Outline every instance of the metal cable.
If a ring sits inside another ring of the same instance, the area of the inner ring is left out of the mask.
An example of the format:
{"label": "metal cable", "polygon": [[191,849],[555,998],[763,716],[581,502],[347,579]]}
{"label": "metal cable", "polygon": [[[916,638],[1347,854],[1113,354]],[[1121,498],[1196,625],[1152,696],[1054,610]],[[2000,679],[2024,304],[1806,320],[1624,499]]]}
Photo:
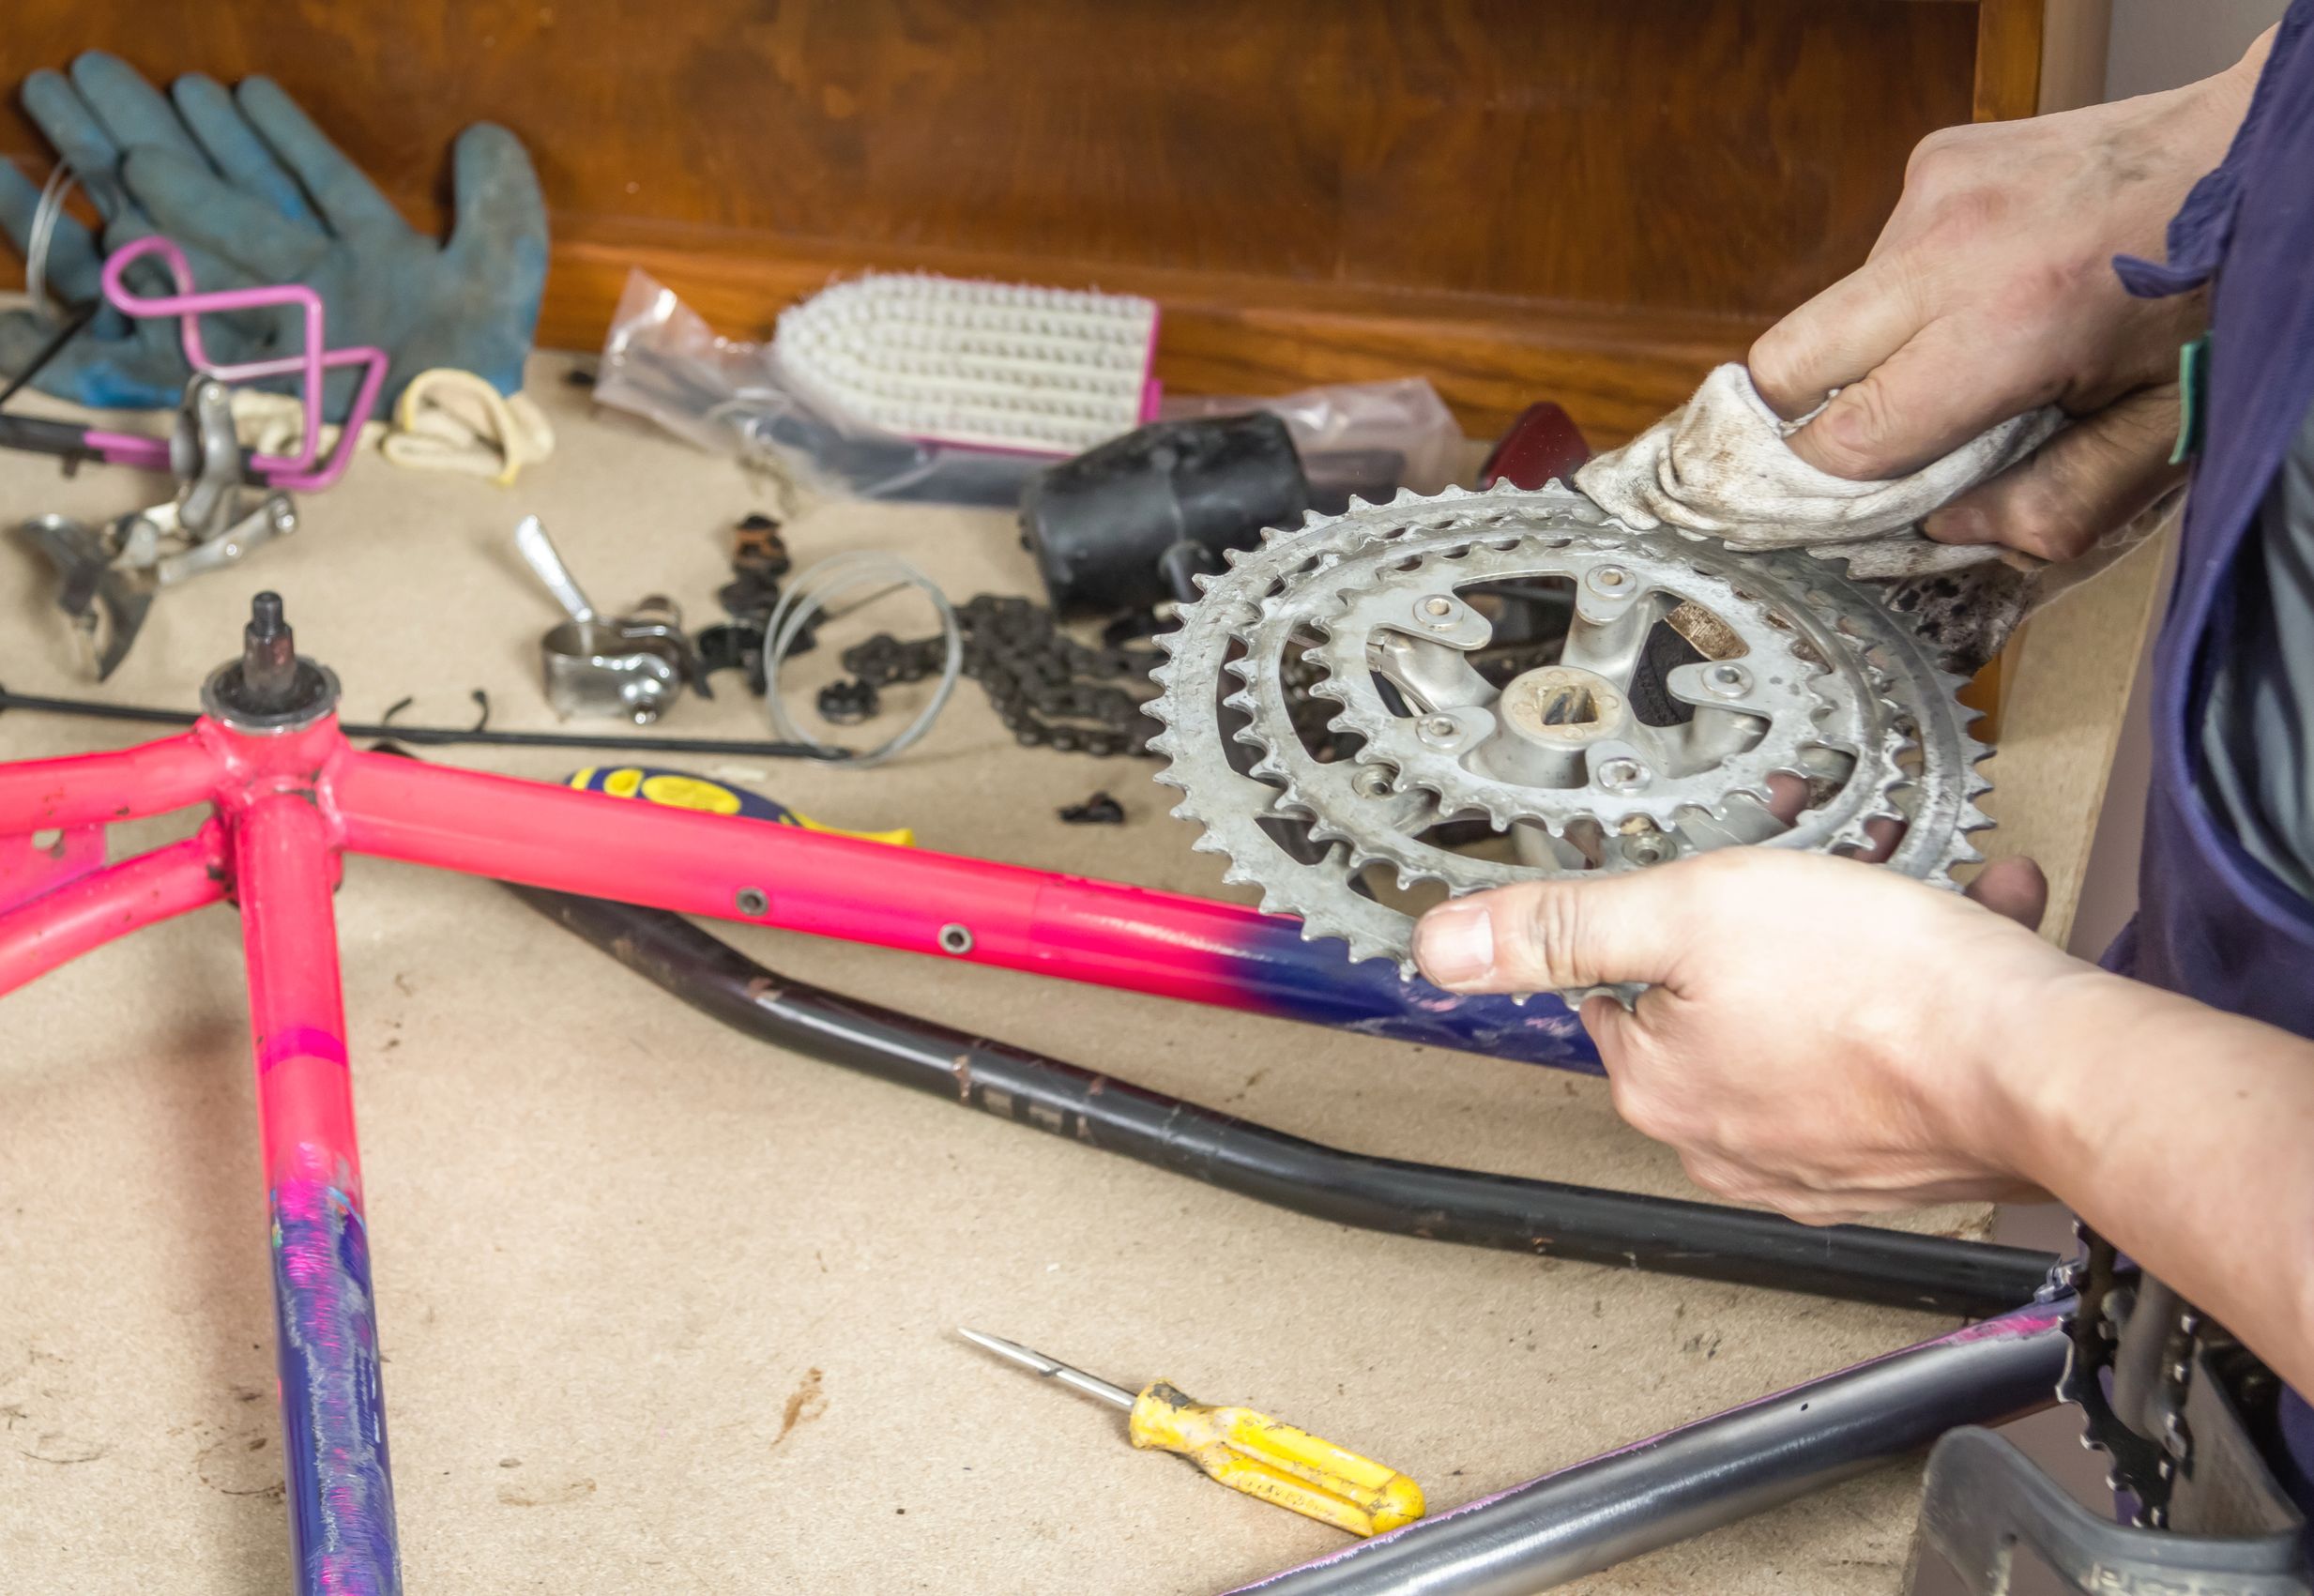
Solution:
{"label": "metal cable", "polygon": [[68,197],[77,179],[69,165],[60,160],[51,173],[40,191],[26,236],[25,289],[36,312],[59,314],[65,308],[59,302],[52,301],[47,294],[46,269],[56,223]]}
{"label": "metal cable", "polygon": [[[949,600],[931,578],[907,560],[885,552],[861,550],[836,554],[803,570],[786,584],[767,625],[763,653],[766,707],[773,728],[782,739],[811,748],[833,763],[860,769],[880,765],[916,743],[928,732],[952,694],[963,670],[963,629]],[[803,729],[787,711],[779,675],[791,653],[818,620],[860,608],[905,586],[922,593],[934,608],[945,644],[941,675],[930,700],[907,726],[886,742],[860,754],[820,740]],[[841,611],[830,608],[838,598],[873,586],[875,590]]]}

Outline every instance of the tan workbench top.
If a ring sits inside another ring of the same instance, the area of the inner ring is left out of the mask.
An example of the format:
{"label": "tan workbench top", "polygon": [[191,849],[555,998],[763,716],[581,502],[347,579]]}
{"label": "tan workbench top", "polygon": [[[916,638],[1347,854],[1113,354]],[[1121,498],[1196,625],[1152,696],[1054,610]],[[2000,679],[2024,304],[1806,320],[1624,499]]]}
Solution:
{"label": "tan workbench top", "polygon": [[[1933,1317],[1376,1236],[1302,1218],[754,1043],[674,1002],[484,882],[352,859],[338,901],[408,1590],[419,1596],[525,1592],[1212,1592],[1332,1547],[1334,1532],[1225,1492],[1173,1461],[1130,1451],[1113,1413],[1039,1384],[952,1338],[959,1322],[1020,1339],[1127,1383],[1164,1374],[1211,1401],[1252,1401],[1415,1473],[1441,1508],[1934,1332]],[[143,1589],[237,1596],[288,1589],[264,1223],[234,918],[215,907],[104,950],[0,1002],[0,1582],[10,1593]],[[166,597],[107,697],[189,706],[201,675],[234,649],[251,589],[281,589],[303,649],[339,670],[348,715],[464,722],[483,687],[498,727],[547,726],[532,646],[555,615],[510,546],[516,517],[540,512],[599,602],[663,590],[709,619],[730,523],[774,501],[770,486],[619,417],[595,418],[545,358],[533,384],[561,430],[561,453],[512,491],[363,462],[343,486],[307,500],[297,538]],[[1317,1138],[1380,1153],[1648,1192],[1688,1192],[1674,1158],[1619,1124],[1597,1080],[791,935],[729,933],[775,967]],[[1018,750],[968,684],[927,743],[886,769],[721,768],[839,826],[915,827],[926,845],[1184,890],[1223,890],[1142,765]],[[2033,637],[2014,692],[1996,848],[2042,845],[2068,906],[2145,604],[2135,572],[2074,599]],[[1900,1589],[1912,1539],[1914,1476],[1893,1469],[1597,1578],[1586,1590],[1884,1596]],[[834,506],[789,525],[799,557],[875,545],[906,552],[958,596],[1035,582],[1003,514]],[[83,691],[35,556],[0,550],[0,680],[20,691]],[[0,518],[131,509],[150,479],[0,457]],[[16,758],[137,741],[133,727],[0,717],[0,753]],[[760,707],[736,687],[665,722],[667,732],[762,737]],[[1123,828],[1061,826],[1053,812],[1104,786],[1125,802]],[[588,761],[547,754],[486,761],[542,778]],[[858,630],[929,630],[901,600]],[[1915,1222],[1957,1231],[1983,1214],[1949,1208]]]}

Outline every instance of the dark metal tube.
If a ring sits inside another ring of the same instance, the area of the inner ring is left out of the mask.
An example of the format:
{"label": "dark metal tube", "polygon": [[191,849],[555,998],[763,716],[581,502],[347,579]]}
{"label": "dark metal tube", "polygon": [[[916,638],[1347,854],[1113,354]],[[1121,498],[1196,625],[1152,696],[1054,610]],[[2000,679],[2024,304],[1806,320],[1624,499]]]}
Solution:
{"label": "dark metal tube", "polygon": [[1971,1316],[2001,1313],[2031,1300],[2055,1260],[2030,1251],[1855,1225],[1811,1227],[1754,1211],[1379,1158],[1323,1146],[1104,1075],[781,977],[673,913],[516,887],[522,899],[702,1011],[768,1041],[1314,1217],[1384,1232]]}
{"label": "dark metal tube", "polygon": [[1992,1423],[2053,1404],[2068,1345],[2064,1329],[2075,1305],[2069,1297],[1972,1326],[1596,1458],[1241,1588],[1231,1596],[1529,1596],[1801,1497],[1923,1447],[1952,1427]]}

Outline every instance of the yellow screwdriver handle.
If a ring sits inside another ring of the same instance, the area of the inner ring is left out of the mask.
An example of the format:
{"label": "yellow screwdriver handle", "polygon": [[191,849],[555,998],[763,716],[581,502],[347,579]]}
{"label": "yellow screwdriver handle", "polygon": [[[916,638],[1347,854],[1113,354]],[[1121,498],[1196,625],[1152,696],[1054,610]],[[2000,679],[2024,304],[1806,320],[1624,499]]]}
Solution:
{"label": "yellow screwdriver handle", "polygon": [[1216,1407],[1196,1403],[1162,1379],[1142,1390],[1131,1409],[1129,1432],[1134,1447],[1177,1452],[1191,1459],[1210,1478],[1236,1490],[1361,1536],[1378,1535],[1421,1518],[1425,1511],[1423,1493],[1413,1480],[1295,1427],[1244,1406]]}

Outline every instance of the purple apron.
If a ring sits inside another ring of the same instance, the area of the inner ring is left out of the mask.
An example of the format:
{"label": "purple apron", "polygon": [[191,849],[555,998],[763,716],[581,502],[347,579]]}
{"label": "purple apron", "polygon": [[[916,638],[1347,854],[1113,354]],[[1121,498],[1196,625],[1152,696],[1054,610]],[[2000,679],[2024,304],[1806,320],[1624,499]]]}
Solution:
{"label": "purple apron", "polygon": [[[2131,293],[2151,298],[2214,282],[2213,323],[2200,437],[2185,514],[2176,585],[2156,646],[2153,689],[2154,761],[2137,919],[2106,959],[2110,967],[2213,1005],[2314,1038],[2314,906],[2247,854],[2200,798],[2198,765],[2215,640],[2230,636],[2236,559],[2261,526],[2261,504],[2314,403],[2314,0],[2293,0],[2244,125],[2223,165],[2198,185],[2170,226],[2167,266],[2123,259],[2115,266]],[[2314,1469],[2314,1413],[2295,1399],[2285,1404],[2284,1426],[2302,1505]],[[2274,1259],[2274,1268],[2298,1269],[2304,1260]]]}

